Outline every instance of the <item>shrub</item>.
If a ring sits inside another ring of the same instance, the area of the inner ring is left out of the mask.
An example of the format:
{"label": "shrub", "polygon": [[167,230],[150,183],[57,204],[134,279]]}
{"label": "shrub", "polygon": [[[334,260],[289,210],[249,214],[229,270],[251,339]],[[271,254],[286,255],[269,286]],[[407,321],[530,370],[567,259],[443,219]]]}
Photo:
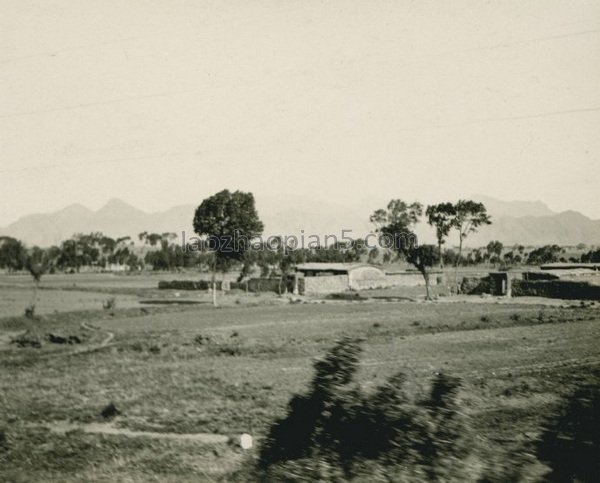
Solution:
{"label": "shrub", "polygon": [[29,319],[34,319],[35,317],[35,305],[31,304],[26,307],[24,312],[24,316]]}
{"label": "shrub", "polygon": [[103,301],[102,305],[104,310],[111,311],[113,311],[116,307],[116,300],[113,296]]}
{"label": "shrub", "polygon": [[344,480],[363,477],[371,478],[375,474],[401,481],[421,480],[438,481],[449,480],[466,481],[465,462],[470,450],[469,433],[464,417],[457,409],[457,396],[460,384],[459,379],[441,374],[436,375],[427,394],[421,397],[409,397],[404,388],[405,376],[402,372],[394,375],[372,393],[365,393],[354,381],[362,346],[358,339],[344,338],[338,342],[326,356],[314,364],[315,373],[307,393],[293,396],[289,403],[287,415],[273,424],[261,448],[257,468],[257,478],[272,481]]}
{"label": "shrub", "polygon": [[464,294],[477,295],[490,292],[490,279],[487,275],[486,277],[464,277],[460,285],[460,293]]}
{"label": "shrub", "polygon": [[537,446],[537,452],[538,458],[549,466],[551,472],[547,476],[547,481],[569,481],[592,482],[597,481],[600,470],[600,407],[600,373],[596,373],[596,382],[580,388],[569,397],[565,399],[554,417],[550,417],[544,428]]}
{"label": "shrub", "polygon": [[16,345],[20,348],[30,347],[38,349],[42,346],[39,336],[29,331],[25,332],[11,339],[11,343]]}

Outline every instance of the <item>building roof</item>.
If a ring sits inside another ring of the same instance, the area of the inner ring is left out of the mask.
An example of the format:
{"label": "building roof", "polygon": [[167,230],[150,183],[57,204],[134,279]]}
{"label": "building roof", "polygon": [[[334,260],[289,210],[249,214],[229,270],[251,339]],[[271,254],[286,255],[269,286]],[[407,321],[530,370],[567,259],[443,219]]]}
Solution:
{"label": "building roof", "polygon": [[307,271],[340,272],[349,272],[357,268],[366,267],[374,268],[381,270],[380,266],[362,263],[328,263],[312,262],[310,263],[305,263],[296,265],[296,271],[304,272]]}

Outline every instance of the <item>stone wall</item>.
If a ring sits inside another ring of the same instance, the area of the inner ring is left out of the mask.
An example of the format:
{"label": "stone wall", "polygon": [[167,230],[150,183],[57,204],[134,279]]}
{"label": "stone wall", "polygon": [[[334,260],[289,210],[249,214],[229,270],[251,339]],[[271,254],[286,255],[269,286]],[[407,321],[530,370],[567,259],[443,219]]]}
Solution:
{"label": "stone wall", "polygon": [[[174,280],[172,281],[159,281],[158,285],[158,289],[192,290],[206,290],[212,287],[212,282],[205,280]],[[216,281],[216,287],[218,291],[222,288],[226,290],[229,288],[226,286],[221,287],[223,285],[221,281]]]}
{"label": "stone wall", "polygon": [[273,292],[277,293],[286,291],[290,293],[294,290],[294,281],[293,277],[286,277],[283,281],[278,277],[276,278],[253,278],[245,282],[230,282],[230,289],[248,290],[250,292]]}
{"label": "stone wall", "polygon": [[372,266],[364,266],[362,267],[357,267],[349,272],[349,287],[354,290],[377,288],[382,287],[386,278],[385,272],[380,268]]}
{"label": "stone wall", "polygon": [[600,285],[596,285],[581,281],[557,280],[550,280],[528,281],[516,279],[512,281],[512,296],[534,296],[563,299],[600,300]]}
{"label": "stone wall", "polygon": [[304,293],[309,294],[316,294],[342,292],[348,290],[349,290],[349,280],[348,275],[334,275],[330,276],[303,277],[304,285]]}
{"label": "stone wall", "polygon": [[[387,274],[384,281],[385,285],[381,288],[390,287],[415,286],[424,286],[425,284],[424,278],[420,272],[414,272],[406,272]],[[441,278],[441,272],[429,272],[430,285],[438,285]]]}

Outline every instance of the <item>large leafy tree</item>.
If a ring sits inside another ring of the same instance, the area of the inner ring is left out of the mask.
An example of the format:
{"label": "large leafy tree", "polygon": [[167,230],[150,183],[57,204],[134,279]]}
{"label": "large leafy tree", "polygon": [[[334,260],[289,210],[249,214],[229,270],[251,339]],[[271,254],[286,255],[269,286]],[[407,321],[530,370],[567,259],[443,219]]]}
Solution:
{"label": "large leafy tree", "polygon": [[530,252],[527,259],[527,264],[532,265],[539,265],[549,263],[553,263],[558,262],[561,251],[561,247],[557,245],[546,245],[535,249]]}
{"label": "large leafy tree", "polygon": [[423,206],[417,202],[409,204],[401,200],[397,199],[389,202],[386,209],[380,209],[374,212],[369,220],[376,225],[376,230],[380,236],[380,244],[387,248],[391,248],[400,256],[415,267],[423,276],[426,288],[426,297],[430,300],[430,286],[429,271],[432,266],[439,261],[437,248],[432,245],[418,245],[414,231],[414,227],[418,222],[423,213]]}
{"label": "large leafy tree", "polygon": [[494,240],[496,241],[491,241],[487,244],[486,249],[489,261],[495,266],[498,262],[502,253],[504,246],[500,241]]}
{"label": "large leafy tree", "polygon": [[27,249],[21,241],[11,237],[0,237],[0,267],[8,270],[9,272],[22,270],[25,266],[27,255]]}
{"label": "large leafy tree", "polygon": [[443,265],[442,246],[444,243],[454,225],[454,221],[456,214],[455,206],[451,203],[445,202],[439,204],[429,205],[426,210],[427,221],[429,225],[435,228],[436,232],[436,237],[438,245],[438,255],[440,263],[440,269],[443,269]]}
{"label": "large leafy tree", "polygon": [[193,221],[194,230],[198,235],[207,239],[209,247],[213,253],[212,272],[213,294],[213,302],[216,306],[216,286],[215,279],[217,271],[226,271],[234,262],[244,262],[244,255],[250,248],[251,241],[262,234],[264,227],[258,215],[253,194],[248,192],[223,190],[203,200],[196,210]]}

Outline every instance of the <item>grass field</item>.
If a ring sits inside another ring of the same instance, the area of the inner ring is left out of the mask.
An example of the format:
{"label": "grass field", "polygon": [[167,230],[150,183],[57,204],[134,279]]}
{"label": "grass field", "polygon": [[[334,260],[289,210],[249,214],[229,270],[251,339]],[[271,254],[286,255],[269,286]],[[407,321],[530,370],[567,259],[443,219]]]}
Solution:
{"label": "grass field", "polygon": [[[444,298],[430,303],[377,298],[358,302],[311,299],[300,301],[266,295],[258,297],[241,293],[222,296],[220,309],[209,306],[210,294],[154,291],[158,277],[117,277],[88,275],[77,278],[47,277],[40,292],[40,319],[31,321],[20,316],[31,295],[27,279],[4,277],[0,281],[0,429],[5,437],[0,442],[0,481],[225,481],[247,461],[254,457],[256,450],[242,451],[236,441],[241,433],[250,433],[259,442],[275,418],[283,415],[290,396],[305,389],[312,375],[312,361],[326,352],[344,334],[365,339],[358,381],[367,391],[401,369],[409,376],[408,386],[416,392],[434,373],[443,372],[460,377],[463,406],[481,439],[481,446],[506,456],[506,464],[510,464],[510,453],[534,440],[544,416],[552,411],[559,398],[590,377],[590,372],[600,364],[600,313],[596,305],[538,299]],[[203,304],[167,306],[141,305],[139,301],[153,296],[165,299],[196,299]],[[49,342],[47,334],[78,337],[78,344],[60,344]],[[112,401],[121,413],[109,422],[101,416],[102,409]],[[41,347],[21,347],[9,341],[24,336],[28,340],[37,340]],[[116,298],[116,309],[108,311],[101,307],[108,293]],[[416,297],[414,292],[391,292],[392,296]],[[379,297],[390,292],[372,292]]]}

